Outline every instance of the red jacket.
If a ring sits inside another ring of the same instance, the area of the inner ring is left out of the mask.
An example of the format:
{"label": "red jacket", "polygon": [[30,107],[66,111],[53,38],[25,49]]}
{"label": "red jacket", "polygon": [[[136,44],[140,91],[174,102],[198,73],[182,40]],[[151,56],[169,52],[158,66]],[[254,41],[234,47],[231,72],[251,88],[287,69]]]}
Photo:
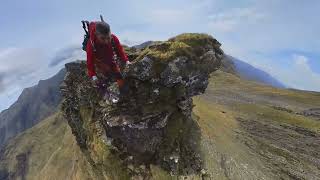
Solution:
{"label": "red jacket", "polygon": [[[88,75],[91,77],[96,75],[95,67],[96,59],[98,59],[110,65],[115,65],[115,61],[113,59],[113,54],[112,45],[111,43],[107,44],[100,44],[96,42],[96,38],[95,34],[96,28],[96,22],[91,22],[89,26],[89,29],[90,39],[87,44],[86,48],[87,56],[87,63]],[[123,47],[122,47],[118,38],[113,34],[111,34],[114,40],[116,48],[119,51],[115,53],[117,53],[119,58],[125,62],[128,61],[128,58],[124,51]],[[93,47],[94,45],[94,47],[96,51],[94,51]],[[92,47],[92,43],[94,44]]]}

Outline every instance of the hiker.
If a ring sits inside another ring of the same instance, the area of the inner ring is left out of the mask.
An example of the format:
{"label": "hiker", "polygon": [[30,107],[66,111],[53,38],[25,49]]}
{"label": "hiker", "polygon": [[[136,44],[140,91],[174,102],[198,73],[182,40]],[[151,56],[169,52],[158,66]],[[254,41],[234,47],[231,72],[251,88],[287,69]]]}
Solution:
{"label": "hiker", "polygon": [[89,76],[98,87],[99,89],[103,89],[104,83],[112,77],[113,77],[117,80],[118,88],[119,86],[120,95],[127,91],[127,87],[120,71],[119,65],[116,62],[115,58],[118,57],[127,65],[131,64],[127,56],[124,51],[122,46],[117,36],[111,33],[110,27],[101,17],[102,21],[100,22],[90,22],[89,26],[88,31],[89,38],[87,43],[85,49],[87,53],[87,67]]}

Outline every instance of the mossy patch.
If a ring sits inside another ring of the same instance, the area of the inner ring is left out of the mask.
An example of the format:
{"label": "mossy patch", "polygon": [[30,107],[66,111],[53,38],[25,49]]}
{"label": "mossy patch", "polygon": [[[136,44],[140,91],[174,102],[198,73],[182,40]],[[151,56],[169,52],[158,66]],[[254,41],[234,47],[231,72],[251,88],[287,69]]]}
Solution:
{"label": "mossy patch", "polygon": [[219,47],[220,45],[221,44],[210,35],[206,34],[192,33],[186,33],[177,36],[168,40],[169,41],[157,43],[148,47],[142,51],[140,55],[136,60],[139,60],[143,58],[141,57],[148,56],[154,58],[161,61],[169,61],[179,56],[185,56],[189,57],[194,58],[204,53],[205,48],[209,46],[210,47]]}
{"label": "mossy patch", "polygon": [[151,46],[145,49],[141,52],[140,56],[138,56],[136,60],[140,60],[144,57],[147,56],[152,59],[155,59],[161,62],[167,62],[172,60],[179,56],[187,56],[192,57],[192,48],[188,45],[182,42],[163,42],[163,43]]}
{"label": "mossy patch", "polygon": [[81,106],[80,109],[81,118],[85,127],[84,128],[87,132],[88,137],[87,138],[87,148],[84,152],[89,162],[91,162],[93,167],[100,171],[99,174],[107,177],[113,179],[129,179],[129,175],[125,167],[120,158],[118,153],[114,152],[112,154],[110,147],[103,141],[102,137],[98,134],[101,129],[98,128],[97,123],[94,122],[93,113],[93,109]]}
{"label": "mossy patch", "polygon": [[211,48],[218,50],[220,45],[212,36],[205,34],[189,33],[185,33],[187,34],[182,34],[168,40],[164,42],[159,42],[149,46],[142,51],[138,57],[136,57],[134,61],[141,61],[144,57],[148,57],[151,59],[155,60],[153,65],[153,69],[155,69],[155,72],[158,73],[162,72],[169,62],[179,57],[186,57],[195,61],[200,61],[200,56]]}
{"label": "mossy patch", "polygon": [[215,39],[210,35],[202,33],[183,33],[173,38],[169,39],[169,42],[180,42],[184,43],[193,48],[193,50],[196,55],[200,55],[204,53],[205,47],[211,46],[212,47],[219,47],[221,44]]}

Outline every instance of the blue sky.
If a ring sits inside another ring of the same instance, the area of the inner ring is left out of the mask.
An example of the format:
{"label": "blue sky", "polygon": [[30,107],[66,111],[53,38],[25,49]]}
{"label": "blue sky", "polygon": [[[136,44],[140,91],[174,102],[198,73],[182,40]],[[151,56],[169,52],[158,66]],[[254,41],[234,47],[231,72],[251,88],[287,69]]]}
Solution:
{"label": "blue sky", "polygon": [[77,49],[82,41],[83,33],[80,22],[82,20],[97,20],[102,13],[111,26],[112,31],[118,36],[123,44],[132,45],[141,43],[148,40],[165,40],[171,37],[184,32],[210,33],[222,43],[222,47],[226,53],[251,64],[269,73],[289,87],[308,90],[320,91],[320,43],[319,39],[320,25],[319,17],[320,1],[316,0],[303,1],[299,0],[177,0],[148,1],[144,0],[121,0],[117,1],[95,0],[57,0],[53,1],[33,0],[24,1],[12,0],[2,0],[0,10],[1,31],[0,36],[0,111],[6,108],[14,102],[24,88],[34,85],[41,79],[45,79],[55,74],[63,66],[63,62],[55,66],[49,65],[58,57],[64,57],[65,49],[75,49],[68,59],[83,58],[85,54]]}

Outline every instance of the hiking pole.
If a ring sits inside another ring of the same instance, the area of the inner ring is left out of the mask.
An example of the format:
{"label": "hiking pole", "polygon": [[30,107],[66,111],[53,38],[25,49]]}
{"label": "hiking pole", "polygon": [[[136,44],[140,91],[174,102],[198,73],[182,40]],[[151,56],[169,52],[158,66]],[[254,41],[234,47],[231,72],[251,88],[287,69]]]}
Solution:
{"label": "hiking pole", "polygon": [[102,22],[105,22],[102,15],[100,15],[100,18]]}
{"label": "hiking pole", "polygon": [[83,28],[86,34],[88,35],[88,31],[86,29],[86,25],[85,21],[82,20],[81,23],[82,21]]}

